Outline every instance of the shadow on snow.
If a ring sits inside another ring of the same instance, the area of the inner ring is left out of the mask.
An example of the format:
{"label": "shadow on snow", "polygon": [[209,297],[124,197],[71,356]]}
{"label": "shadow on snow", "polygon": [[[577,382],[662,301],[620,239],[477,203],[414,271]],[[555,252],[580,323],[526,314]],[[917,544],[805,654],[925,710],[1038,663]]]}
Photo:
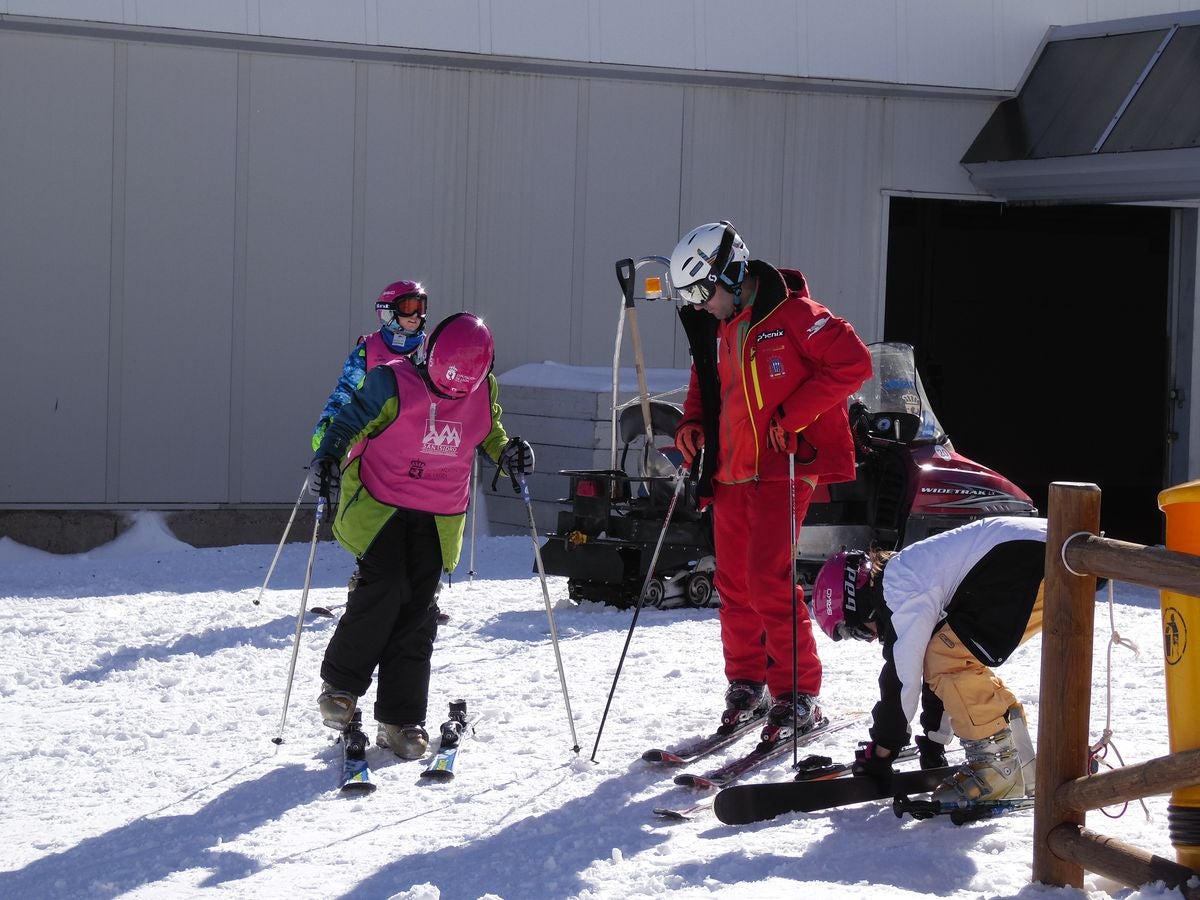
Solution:
{"label": "shadow on snow", "polygon": [[38,896],[112,898],[192,868],[211,870],[201,886],[211,886],[246,877],[261,868],[258,862],[242,854],[218,849],[221,845],[249,832],[329,790],[328,771],[307,771],[303,765],[293,764],[270,770],[258,778],[235,785],[192,814],[144,816],[95,837],[87,838],[68,850],[46,856],[14,871],[0,872],[0,897],[34,897]]}
{"label": "shadow on snow", "polygon": [[[126,646],[103,654],[88,668],[63,676],[64,683],[83,681],[98,682],[117,672],[132,669],[144,660],[165,661],[172,658],[192,654],[202,658],[237,646],[249,645],[261,649],[272,649],[291,646],[295,633],[295,615],[251,626],[209,629],[194,635],[184,635],[166,644],[148,644],[131,647]],[[333,620],[310,614],[306,616],[305,629],[310,630],[333,629]]]}

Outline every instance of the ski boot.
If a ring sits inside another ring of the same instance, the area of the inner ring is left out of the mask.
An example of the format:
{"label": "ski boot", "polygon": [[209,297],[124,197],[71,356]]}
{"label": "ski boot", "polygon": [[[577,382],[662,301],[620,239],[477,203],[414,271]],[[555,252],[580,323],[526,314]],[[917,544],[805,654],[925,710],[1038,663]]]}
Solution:
{"label": "ski boot", "polygon": [[340,731],[349,726],[357,706],[357,696],[351,692],[339,690],[327,682],[323,682],[321,692],[318,697],[318,703],[323,725]]}
{"label": "ski boot", "polygon": [[775,698],[767,714],[767,723],[761,734],[761,741],[773,743],[792,738],[793,733],[803,734],[811,730],[822,717],[815,697],[803,693],[794,696],[789,693]]}
{"label": "ski boot", "polygon": [[406,760],[413,760],[421,758],[429,748],[428,734],[423,726],[416,724],[402,726],[380,723],[376,739],[377,746],[391,749],[396,756]]}
{"label": "ski boot", "polygon": [[768,708],[768,696],[762,683],[745,680],[734,680],[729,685],[724,696],[726,707],[721,718],[721,728],[725,730],[733,730],[744,723],[762,715]]}
{"label": "ski boot", "polygon": [[1015,740],[1011,728],[1007,726],[993,736],[978,740],[960,740],[966,754],[966,761],[956,772],[933,791],[931,801],[953,804],[961,801],[992,800],[1024,796],[1025,788]]}

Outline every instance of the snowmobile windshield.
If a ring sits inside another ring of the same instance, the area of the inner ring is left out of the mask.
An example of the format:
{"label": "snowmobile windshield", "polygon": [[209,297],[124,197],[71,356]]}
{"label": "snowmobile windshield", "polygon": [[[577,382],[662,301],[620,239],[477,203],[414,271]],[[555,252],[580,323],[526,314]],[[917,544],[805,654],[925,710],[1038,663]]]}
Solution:
{"label": "snowmobile windshield", "polygon": [[912,345],[890,341],[869,344],[872,357],[873,375],[850,399],[851,404],[858,402],[864,405],[871,414],[905,414],[919,419],[915,435],[908,443],[943,443],[946,439],[946,435],[931,407],[916,368]]}

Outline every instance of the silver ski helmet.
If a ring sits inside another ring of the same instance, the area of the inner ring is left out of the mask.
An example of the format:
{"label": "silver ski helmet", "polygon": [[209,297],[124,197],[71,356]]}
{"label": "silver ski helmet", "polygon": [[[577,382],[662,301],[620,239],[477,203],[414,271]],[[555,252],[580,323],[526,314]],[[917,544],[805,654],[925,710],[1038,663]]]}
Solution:
{"label": "silver ski helmet", "polygon": [[490,331],[482,319],[472,313],[460,312],[447,317],[435,327],[428,339],[425,367],[428,378],[435,391],[445,398],[459,399],[467,396],[484,382],[494,363],[494,343]]}
{"label": "silver ski helmet", "polygon": [[671,283],[684,301],[696,305],[702,305],[710,298],[718,283],[723,283],[735,293],[745,277],[749,255],[746,245],[728,221],[704,224],[692,230],[679,241],[670,257],[670,275]]}

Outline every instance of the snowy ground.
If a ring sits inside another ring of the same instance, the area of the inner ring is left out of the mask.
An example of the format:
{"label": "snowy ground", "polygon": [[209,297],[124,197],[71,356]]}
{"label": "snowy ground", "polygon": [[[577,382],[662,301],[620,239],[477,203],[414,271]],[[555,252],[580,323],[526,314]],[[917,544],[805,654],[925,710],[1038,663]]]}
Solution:
{"label": "snowy ground", "polygon": [[[133,529],[114,543],[77,557],[54,557],[0,539],[0,847],[0,898],[208,897],[503,898],[747,897],[1144,898],[1179,895],[1150,886],[1135,892],[1089,874],[1085,892],[1030,886],[1032,814],[1023,813],[958,828],[946,821],[902,822],[880,803],[732,829],[710,818],[670,825],[651,816],[654,806],[686,806],[692,798],[638,759],[643,749],[708,730],[718,714],[723,687],[715,611],[645,611],[640,618],[594,764],[589,757],[631,615],[598,604],[569,604],[563,579],[549,581],[581,754],[575,755],[529,537],[478,539],[473,582],[461,570],[441,601],[451,620],[440,631],[433,661],[431,724],[457,696],[494,715],[461,757],[459,778],[446,785],[418,781],[421,765],[369,749],[378,791],[352,800],[334,790],[339,751],[315,712],[319,661],[335,623],[311,616],[305,621],[283,745],[276,745],[308,547],[288,544],[261,605],[253,604],[274,552],[273,545],[198,550],[175,541],[152,514]],[[1168,751],[1157,592],[1118,584],[1114,626],[1143,652],[1113,649],[1111,721],[1117,747],[1131,764]],[[870,709],[879,662],[877,647],[818,638],[826,667],[823,701],[827,712]],[[1149,821],[1136,803],[1118,819],[1090,813],[1089,827],[1173,859],[1165,817],[1167,798],[1152,798]],[[343,604],[352,558],[333,543],[319,545],[309,606]],[[1109,614],[1104,593],[1097,608],[1092,740],[1105,728]],[[1040,639],[1033,640],[1000,671],[1038,721],[1037,682]],[[845,758],[865,733],[847,729],[813,748]],[[786,780],[790,757],[757,778]]]}

